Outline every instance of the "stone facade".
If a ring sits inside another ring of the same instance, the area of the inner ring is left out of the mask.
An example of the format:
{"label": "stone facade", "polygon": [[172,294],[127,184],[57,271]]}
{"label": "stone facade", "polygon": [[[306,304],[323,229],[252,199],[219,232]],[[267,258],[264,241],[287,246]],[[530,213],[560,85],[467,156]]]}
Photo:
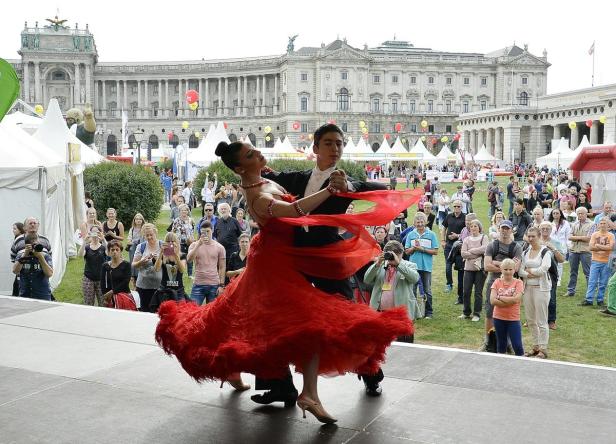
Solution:
{"label": "stone facade", "polygon": [[[534,159],[550,152],[551,140],[564,137],[570,141],[570,148],[576,149],[585,134],[591,144],[612,143],[616,142],[616,84],[614,84],[543,96],[524,104],[504,106],[497,109],[461,114],[459,127],[462,132],[462,146],[474,153],[484,144],[493,155],[509,162],[514,161],[534,163]],[[572,122],[577,123],[573,129],[568,126]],[[598,121],[604,115],[605,123]]]}
{"label": "stone facade", "polygon": [[[395,123],[402,122],[401,136],[411,147],[421,135],[454,135],[457,118],[460,113],[495,109],[521,100],[532,101],[545,94],[547,85],[547,52],[538,57],[515,45],[489,54],[443,52],[414,46],[404,41],[388,41],[377,47],[358,49],[339,39],[319,47],[303,47],[280,55],[235,59],[170,62],[121,63],[99,62],[95,40],[89,30],[55,25],[39,27],[38,21],[34,27],[25,26],[21,36],[20,60],[12,61],[23,81],[23,99],[30,104],[46,104],[50,98],[57,97],[64,110],[91,102],[100,128],[97,143],[113,151],[120,136],[122,108],[128,112],[129,130],[144,129],[153,145],[167,141],[166,133],[170,131],[187,139],[192,131],[205,131],[211,123],[224,119],[232,139],[248,135],[258,145],[272,145],[276,137],[288,136],[295,145],[309,144],[308,135],[327,120],[333,119],[356,141],[360,136],[359,120],[365,121],[369,129],[369,143],[378,145],[386,133],[394,133]],[[184,97],[189,88],[200,92],[199,109],[190,111]],[[262,128],[272,126],[271,142],[266,142]],[[190,121],[191,131],[181,132],[181,121]],[[419,123],[424,119],[429,122],[428,132],[422,132]],[[300,122],[299,130],[293,130],[293,122]],[[194,136],[190,136],[190,145],[198,144]]]}

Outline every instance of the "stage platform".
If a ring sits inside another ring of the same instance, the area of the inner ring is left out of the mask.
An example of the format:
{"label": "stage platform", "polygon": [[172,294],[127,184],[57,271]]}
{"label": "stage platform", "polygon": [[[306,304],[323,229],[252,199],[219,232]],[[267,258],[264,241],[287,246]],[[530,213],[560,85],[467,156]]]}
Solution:
{"label": "stage platform", "polygon": [[[615,443],[616,439],[612,421],[616,418],[616,373],[614,369],[494,355],[418,345],[394,345],[389,349],[381,398],[367,398],[355,375],[321,379],[320,391],[325,407],[340,420],[336,425],[323,426],[310,415],[304,420],[298,407],[258,406],[249,399],[253,391],[238,393],[226,384],[221,390],[216,383],[197,384],[183,372],[176,360],[165,355],[154,342],[153,335],[157,319],[154,315],[74,305],[43,302],[0,296],[0,443],[354,443]],[[246,382],[254,383],[252,376],[244,375]]]}

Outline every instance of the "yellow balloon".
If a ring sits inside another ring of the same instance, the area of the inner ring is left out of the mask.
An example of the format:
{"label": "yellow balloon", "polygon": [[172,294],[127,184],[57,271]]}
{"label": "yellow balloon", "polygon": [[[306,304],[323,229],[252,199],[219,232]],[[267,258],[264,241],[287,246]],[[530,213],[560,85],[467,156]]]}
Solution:
{"label": "yellow balloon", "polygon": [[197,130],[194,134],[197,139],[199,139],[201,137],[201,133],[198,131]]}
{"label": "yellow balloon", "polygon": [[44,113],[44,109],[42,105],[39,104],[35,106],[34,109],[37,114],[42,115]]}
{"label": "yellow balloon", "polygon": [[270,133],[272,129],[271,128],[270,126],[266,126],[264,129],[265,134],[266,133]]}
{"label": "yellow balloon", "polygon": [[449,139],[448,136],[444,136],[441,138],[441,142],[445,143],[448,142]]}
{"label": "yellow balloon", "polygon": [[456,131],[461,131],[462,129],[461,125],[457,125],[456,129],[458,130]]}
{"label": "yellow balloon", "polygon": [[421,139],[424,143],[426,140],[426,136],[422,136]]}
{"label": "yellow balloon", "polygon": [[359,127],[363,129],[365,126],[366,128],[366,123],[362,120],[363,121],[359,121]]}
{"label": "yellow balloon", "polygon": [[601,115],[599,118],[599,122],[602,124],[605,124],[607,120],[607,117],[605,115]]}
{"label": "yellow balloon", "polygon": [[187,121],[183,121],[182,124],[182,128],[186,130],[187,129],[189,128],[189,122]]}
{"label": "yellow balloon", "polygon": [[270,136],[266,136],[265,139],[268,143],[271,139],[271,137]]}
{"label": "yellow balloon", "polygon": [[364,134],[368,133],[368,129],[367,127],[363,127],[362,129],[361,127],[361,132]]}
{"label": "yellow balloon", "polygon": [[575,129],[577,126],[576,122],[570,122],[568,125],[570,129]]}
{"label": "yellow balloon", "polygon": [[309,137],[308,135],[309,140],[313,140],[313,136],[314,138],[313,134],[309,134]]}
{"label": "yellow balloon", "polygon": [[195,111],[198,107],[198,102],[194,102],[189,104],[189,108],[193,111]]}
{"label": "yellow balloon", "polygon": [[420,124],[422,128],[426,128],[428,126],[428,122],[426,120],[422,120]]}

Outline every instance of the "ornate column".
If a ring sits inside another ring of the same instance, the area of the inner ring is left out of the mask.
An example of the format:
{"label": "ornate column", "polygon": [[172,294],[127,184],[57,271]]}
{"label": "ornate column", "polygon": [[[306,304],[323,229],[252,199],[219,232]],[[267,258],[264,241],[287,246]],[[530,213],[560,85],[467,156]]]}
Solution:
{"label": "ornate column", "polygon": [[204,102],[205,112],[205,116],[208,117],[210,116],[209,98],[209,79],[205,77],[204,81],[205,85],[205,97]]}
{"label": "ornate column", "polygon": [[160,78],[158,81],[158,99],[157,118],[161,118],[163,114],[162,89],[162,81]]}
{"label": "ornate column", "polygon": [[524,158],[524,162],[534,162],[535,159],[545,154],[546,149],[545,146],[545,127],[540,125],[538,126],[531,126],[530,131],[530,141],[529,145],[525,147]]}
{"label": "ornate column", "polygon": [[[85,73],[86,79],[85,77],[86,93],[86,103],[92,103],[91,96],[92,83],[91,82],[92,78],[91,73],[91,68],[89,64],[85,64]],[[96,103],[98,98],[96,95],[95,99]]]}
{"label": "ornate column", "polygon": [[555,124],[553,128],[554,129],[553,134],[553,139],[555,139],[559,140],[561,137],[561,128],[559,124]]}
{"label": "ornate column", "polygon": [[229,78],[225,76],[224,81],[224,102],[223,115],[230,115],[230,111],[231,107],[229,101]]}
{"label": "ornate column", "polygon": [[267,114],[266,99],[266,93],[267,79],[266,75],[262,75],[262,107],[261,109],[263,114]]}
{"label": "ornate column", "polygon": [[182,94],[182,79],[179,79],[178,82],[178,101],[179,99],[178,108],[178,117],[181,117],[183,114]]}
{"label": "ornate column", "polygon": [[203,80],[201,77],[198,81],[198,86],[199,102],[199,106],[202,116],[204,112],[203,109]]}
{"label": "ornate column", "polygon": [[123,80],[123,109],[126,111],[128,111],[128,82],[127,80]]}
{"label": "ornate column", "polygon": [[40,104],[41,100],[40,76],[40,69],[39,62],[34,62],[35,82],[35,88],[34,101],[38,104]]}
{"label": "ornate column", "polygon": [[143,107],[144,109],[142,113],[144,118],[149,118],[149,102],[148,80],[144,80],[144,100]]}
{"label": "ornate column", "polygon": [[590,129],[590,140],[589,140],[591,145],[595,145],[598,144],[599,128],[600,123],[597,121],[593,121],[593,125]]}
{"label": "ornate column", "polygon": [[169,79],[164,79],[165,85],[165,101],[164,114],[166,118],[169,118],[170,114],[170,107],[169,86]]}
{"label": "ornate column", "polygon": [[499,127],[495,128],[494,141],[494,156],[498,158],[498,159],[502,159],[502,146],[501,129],[502,128]]}
{"label": "ornate column", "polygon": [[261,76],[257,75],[255,79],[256,83],[256,93],[255,97],[256,99],[256,103],[254,113],[256,115],[260,115],[260,102],[259,104],[260,96],[260,80]]}
{"label": "ornate column", "polygon": [[469,146],[470,140],[470,132],[467,130],[465,130],[461,132],[461,140],[459,141],[458,148],[462,147],[465,149]]}
{"label": "ornate column", "polygon": [[244,78],[243,98],[242,116],[246,116],[247,114],[248,103],[247,98],[248,82],[248,78],[246,75]]}
{"label": "ornate column", "polygon": [[577,123],[576,127],[571,130],[570,144],[570,148],[573,150],[577,148],[579,143],[579,127],[580,123]]}
{"label": "ornate column", "polygon": [[106,84],[105,80],[101,80],[102,95],[102,99],[103,105],[101,109],[101,113],[103,117],[107,118],[107,107],[106,88]]}
{"label": "ornate column", "polygon": [[279,111],[278,86],[279,88],[278,81],[278,74],[274,74],[274,109],[273,111],[276,115]]}
{"label": "ornate column", "polygon": [[120,80],[116,80],[116,112],[120,109],[122,108],[120,90]]}
{"label": "ornate column", "polygon": [[76,105],[81,103],[80,96],[80,88],[81,90],[80,81],[80,67],[79,63],[74,63],[74,70],[75,76],[74,83],[75,87],[74,88],[74,104]]}
{"label": "ornate column", "polygon": [[471,153],[475,153],[476,151],[476,146],[477,130],[471,130],[470,133],[470,143],[468,147],[467,148],[467,152]]}
{"label": "ornate column", "polygon": [[503,130],[503,136],[504,141],[503,152],[503,160],[507,163],[511,163],[515,161],[519,158],[520,148],[520,127],[505,127]]}
{"label": "ornate column", "polygon": [[493,137],[493,133],[494,129],[491,128],[487,128],[489,129],[486,129],[486,147],[488,151],[492,154],[494,153]]}
{"label": "ornate column", "polygon": [[141,80],[137,80],[137,115],[136,113],[137,118],[142,118],[143,102],[141,90]]}
{"label": "ornate column", "polygon": [[95,114],[97,109],[98,110],[99,101],[98,98],[99,95],[98,82],[94,82],[94,99],[93,108],[95,111],[94,110]]}
{"label": "ornate column", "polygon": [[222,79],[220,76],[218,79],[218,99],[217,116],[222,116],[222,102],[223,98],[222,93]]}
{"label": "ornate column", "polygon": [[241,85],[242,87],[241,77],[238,76],[236,79],[237,83],[237,107],[235,111],[235,115],[237,116],[241,115]]}
{"label": "ornate column", "polygon": [[23,99],[26,103],[30,103],[31,101],[30,95],[29,76],[29,62],[25,62],[23,66]]}
{"label": "ornate column", "polygon": [[485,143],[484,134],[484,130],[479,129],[478,132],[477,144],[476,148],[475,153],[478,152]]}

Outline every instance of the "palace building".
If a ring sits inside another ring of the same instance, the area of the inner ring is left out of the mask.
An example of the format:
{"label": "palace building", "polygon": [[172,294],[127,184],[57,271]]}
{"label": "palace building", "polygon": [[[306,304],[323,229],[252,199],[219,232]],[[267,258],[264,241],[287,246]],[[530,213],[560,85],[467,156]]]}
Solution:
{"label": "palace building", "polygon": [[[387,133],[395,134],[395,123],[402,123],[400,135],[407,146],[412,146],[420,136],[427,135],[429,148],[442,135],[454,136],[461,113],[473,122],[479,116],[507,106],[535,106],[537,99],[546,94],[548,61],[546,50],[537,56],[515,45],[486,54],[450,52],[417,47],[406,41],[392,40],[375,47],[354,48],[344,39],[337,39],[329,44],[295,49],[294,39],[290,39],[286,52],[276,55],[214,60],[131,62],[100,62],[94,36],[87,25],[70,27],[56,17],[48,26],[24,26],[21,36],[20,60],[10,60],[22,81],[22,98],[26,103],[46,105],[51,98],[56,98],[64,109],[92,104],[99,129],[96,142],[110,154],[117,152],[122,140],[121,110],[128,111],[128,134],[139,128],[144,130],[152,148],[167,142],[169,131],[174,132],[171,143],[188,142],[191,147],[199,145],[193,131],[206,131],[210,124],[224,120],[231,140],[248,136],[256,146],[271,146],[277,137],[288,136],[294,145],[308,145],[308,135],[327,120],[334,120],[350,136],[357,140],[361,135],[359,121],[365,121],[369,130],[368,141],[376,149]],[[190,111],[184,95],[190,88],[200,93],[198,110]],[[183,132],[180,125],[184,121],[190,122],[190,130]],[[419,122],[425,119],[429,127],[423,133]],[[265,126],[272,129],[271,134],[263,134]],[[514,140],[506,133],[500,140]],[[470,140],[470,128],[464,140]]]}

